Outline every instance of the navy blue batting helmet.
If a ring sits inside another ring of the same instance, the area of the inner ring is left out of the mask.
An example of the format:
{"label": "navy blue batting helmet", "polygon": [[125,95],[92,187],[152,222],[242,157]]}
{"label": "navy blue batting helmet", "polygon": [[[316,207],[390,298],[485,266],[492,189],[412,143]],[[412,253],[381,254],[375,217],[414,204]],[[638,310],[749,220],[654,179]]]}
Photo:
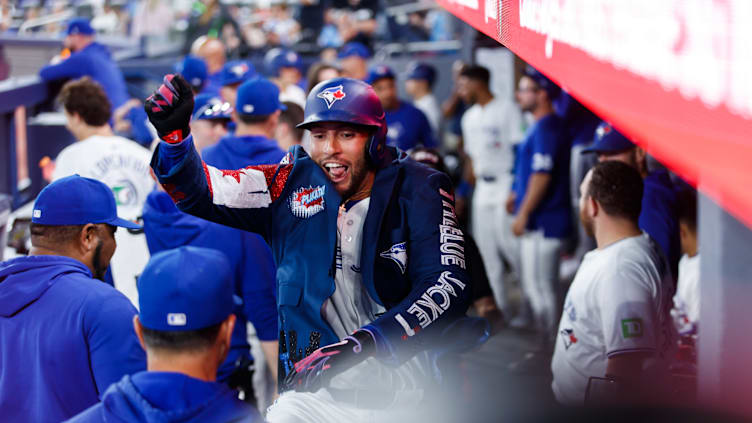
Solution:
{"label": "navy blue batting helmet", "polygon": [[309,94],[305,106],[304,121],[296,127],[310,130],[316,123],[333,122],[349,123],[373,128],[374,132],[368,146],[368,152],[371,160],[375,163],[379,163],[384,156],[387,128],[384,110],[378,97],[371,86],[363,81],[349,78],[334,78],[320,83],[313,88]]}

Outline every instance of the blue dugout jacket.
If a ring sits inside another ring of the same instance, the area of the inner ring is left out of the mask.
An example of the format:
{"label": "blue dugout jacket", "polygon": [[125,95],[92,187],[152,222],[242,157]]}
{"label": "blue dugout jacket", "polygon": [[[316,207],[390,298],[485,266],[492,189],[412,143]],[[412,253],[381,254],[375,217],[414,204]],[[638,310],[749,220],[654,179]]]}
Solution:
{"label": "blue dugout jacket", "polygon": [[[336,233],[338,209],[342,200],[324,172],[299,146],[295,146],[279,165],[254,166],[239,170],[218,170],[201,162],[190,138],[174,146],[161,142],[154,154],[151,165],[163,186],[182,210],[202,218],[261,234],[270,242],[277,266],[278,309],[280,322],[280,360],[281,378],[298,361],[322,346],[340,341],[321,314],[321,307],[334,291]],[[450,180],[446,175],[410,160],[396,149],[388,148],[389,160],[377,170],[363,233],[361,266],[364,286],[372,298],[388,310],[366,327],[375,335],[379,359],[396,365],[433,346],[443,327],[465,314],[472,291],[465,269],[464,238],[457,224]]]}
{"label": "blue dugout jacket", "polygon": [[147,198],[143,213],[144,231],[151,256],[159,252],[187,245],[210,248],[223,252],[233,266],[235,295],[242,301],[234,311],[237,317],[231,340],[231,349],[225,361],[218,370],[218,380],[223,381],[235,370],[235,363],[241,356],[251,361],[250,346],[247,340],[246,321],[251,321],[256,329],[258,338],[263,341],[272,341],[277,339],[277,323],[278,319],[276,307],[275,270],[273,259],[269,247],[258,235],[216,224],[179,211],[166,193],[154,190]]}
{"label": "blue dugout jacket", "polygon": [[103,423],[107,422],[144,423],[158,422],[163,423],[246,423],[264,422],[262,418],[254,408],[238,399],[236,392],[230,389],[224,384],[199,380],[180,373],[160,372],[141,372],[131,376],[125,376],[118,383],[111,386],[103,395],[102,402],[67,421],[71,423]]}
{"label": "blue dugout jacket", "polygon": [[124,376],[144,370],[146,365],[145,354],[138,341],[133,328],[133,320],[136,310],[126,297],[109,285],[94,279],[86,265],[74,259],[60,256],[30,256],[17,258],[0,263],[0,380],[0,420],[10,422],[57,422],[71,417],[97,402],[101,393]]}
{"label": "blue dugout jacket", "polygon": [[408,102],[401,101],[398,109],[390,111],[385,111],[385,117],[388,127],[387,140],[387,144],[398,148],[402,150],[407,151],[419,145],[429,148],[436,147],[438,144],[432,129],[424,113]]}
{"label": "blue dugout jacket", "polygon": [[681,256],[681,249],[679,237],[679,232],[677,204],[677,199],[673,184],[667,171],[663,170],[656,170],[649,173],[644,180],[644,186],[641,213],[639,219],[639,227],[654,239],[660,247],[671,265],[672,273],[676,279],[678,272],[678,263]]}
{"label": "blue dugout jacket", "polygon": [[238,136],[231,134],[220,139],[218,143],[212,146],[205,148],[202,152],[202,158],[207,164],[224,169],[239,169],[250,165],[263,164],[276,164],[285,156],[285,152],[279,148],[278,144],[274,139],[270,139],[263,136]]}

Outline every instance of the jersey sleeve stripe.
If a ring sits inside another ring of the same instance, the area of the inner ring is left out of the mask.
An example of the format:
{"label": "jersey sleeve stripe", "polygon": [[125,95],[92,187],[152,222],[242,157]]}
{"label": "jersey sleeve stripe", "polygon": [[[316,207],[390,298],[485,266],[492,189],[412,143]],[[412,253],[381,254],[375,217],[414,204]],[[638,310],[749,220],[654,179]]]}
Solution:
{"label": "jersey sleeve stripe", "polygon": [[646,352],[657,352],[657,349],[653,348],[629,348],[625,349],[621,349],[608,352],[607,353],[607,357],[610,358],[617,355],[629,353]]}

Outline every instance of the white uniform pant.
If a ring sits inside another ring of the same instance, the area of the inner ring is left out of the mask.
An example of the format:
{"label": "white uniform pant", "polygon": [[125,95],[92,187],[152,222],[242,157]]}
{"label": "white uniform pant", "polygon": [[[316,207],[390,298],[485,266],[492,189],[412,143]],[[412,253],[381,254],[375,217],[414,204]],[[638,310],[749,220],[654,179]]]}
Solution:
{"label": "white uniform pant", "polygon": [[560,315],[559,308],[559,283],[558,279],[561,250],[564,244],[564,239],[554,238],[548,238],[544,236],[543,230],[527,231],[521,238],[521,278],[525,292],[528,296],[537,327],[546,334],[555,335]]}
{"label": "white uniform pant", "polygon": [[[509,281],[505,280],[513,272],[519,273],[519,239],[512,234],[511,227],[514,216],[507,213],[505,204],[511,188],[511,178],[504,178],[495,182],[489,183],[479,179],[473,196],[472,219],[472,233],[480,252],[494,297],[496,303],[503,312],[508,306],[507,295]],[[505,273],[503,257],[513,267]]]}

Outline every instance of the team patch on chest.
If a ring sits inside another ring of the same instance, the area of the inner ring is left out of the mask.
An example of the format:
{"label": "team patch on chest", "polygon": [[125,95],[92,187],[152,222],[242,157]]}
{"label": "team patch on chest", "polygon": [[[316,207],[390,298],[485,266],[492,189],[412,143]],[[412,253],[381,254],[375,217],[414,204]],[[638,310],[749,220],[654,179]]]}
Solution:
{"label": "team patch on chest", "polygon": [[395,262],[399,268],[402,274],[404,274],[406,270],[407,262],[407,253],[406,242],[402,242],[392,246],[389,250],[380,253],[381,258],[389,259]]}
{"label": "team patch on chest", "polygon": [[321,185],[322,186],[310,187],[301,187],[293,192],[290,197],[289,204],[291,211],[296,217],[303,218],[308,218],[323,210],[325,205],[324,198],[325,190],[325,186]]}

